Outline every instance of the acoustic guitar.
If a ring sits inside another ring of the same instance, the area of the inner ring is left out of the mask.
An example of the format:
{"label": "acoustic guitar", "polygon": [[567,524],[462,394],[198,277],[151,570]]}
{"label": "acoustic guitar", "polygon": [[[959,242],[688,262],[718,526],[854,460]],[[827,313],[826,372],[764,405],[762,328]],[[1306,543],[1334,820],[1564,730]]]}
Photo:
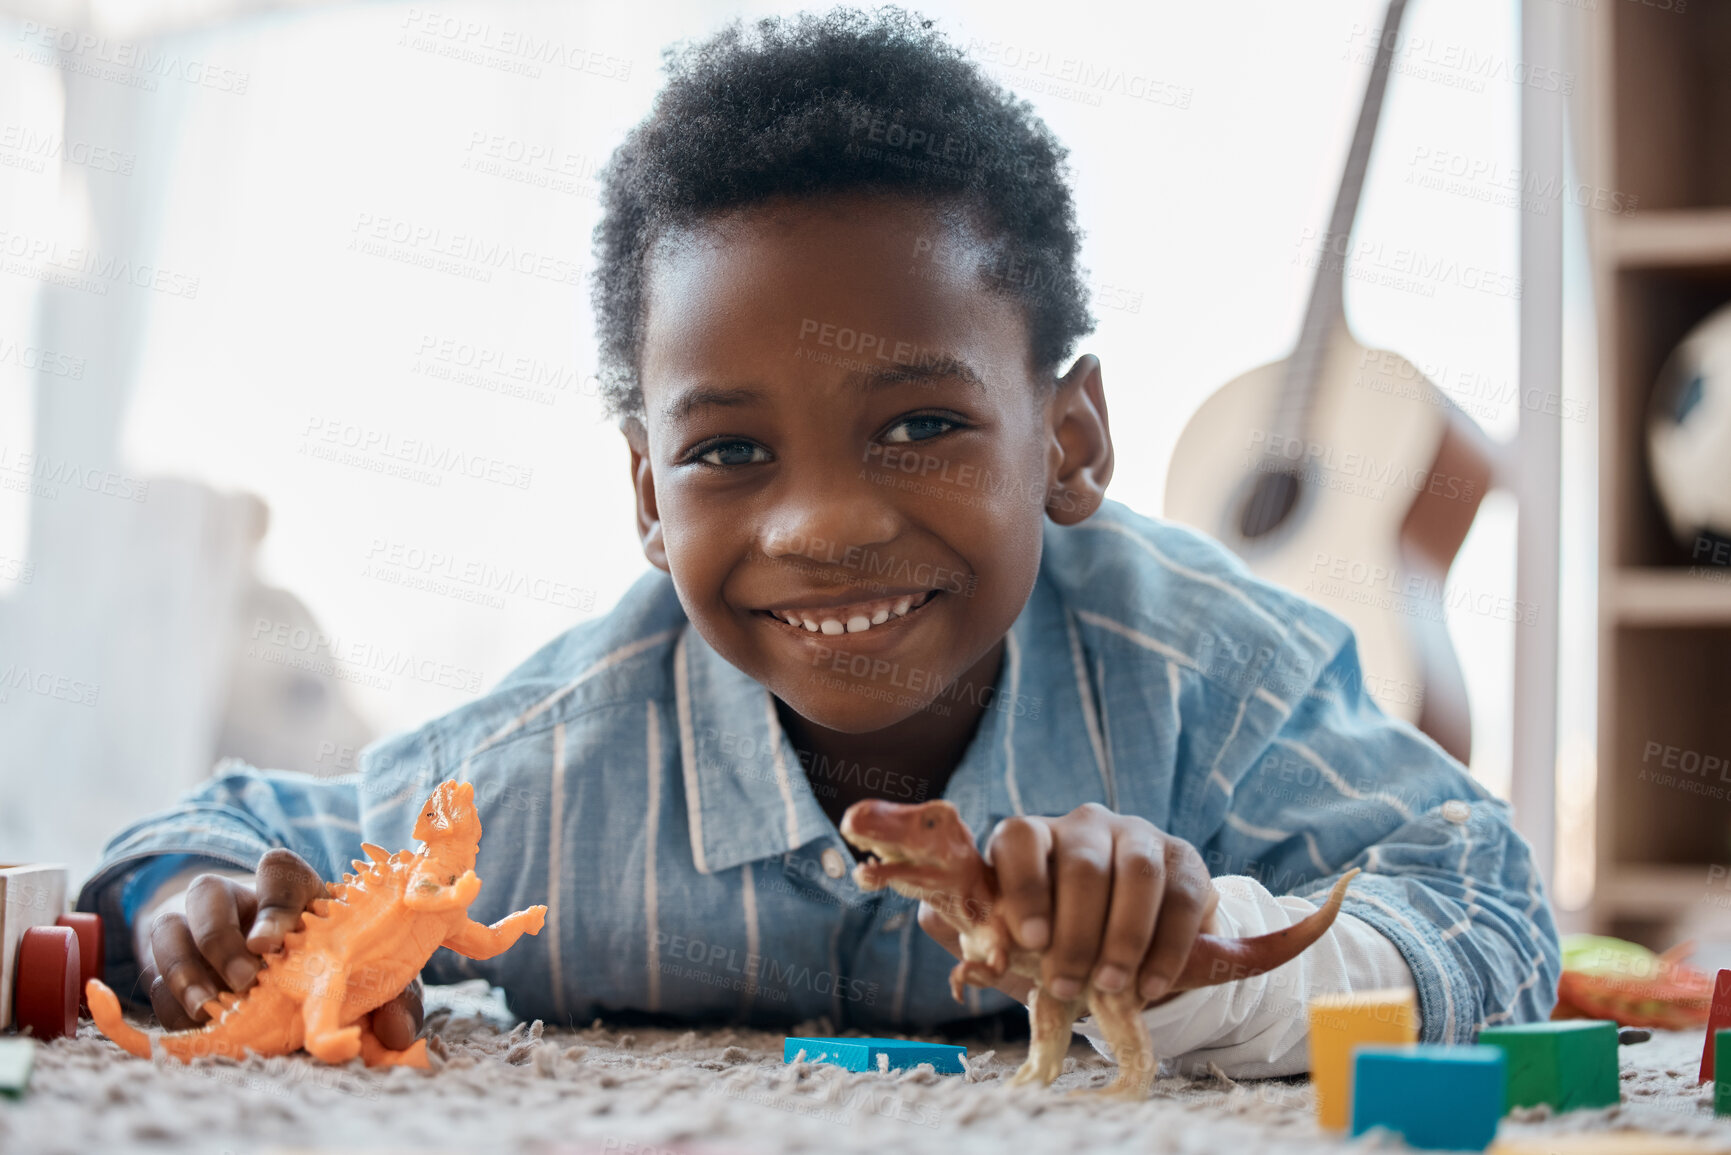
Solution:
{"label": "acoustic guitar", "polygon": [[1315,275],[1297,346],[1289,357],[1246,372],[1213,393],[1186,425],[1169,466],[1164,515],[1209,533],[1241,556],[1252,571],[1330,609],[1354,628],[1367,690],[1389,714],[1410,721],[1463,763],[1470,757],[1471,731],[1464,681],[1447,632],[1444,582],[1494,474],[1491,444],[1476,424],[1412,363],[1392,352],[1368,349],[1354,338],[1344,316],[1343,293],[1350,239],[1406,0],[1390,0],[1328,228],[1316,255]]}

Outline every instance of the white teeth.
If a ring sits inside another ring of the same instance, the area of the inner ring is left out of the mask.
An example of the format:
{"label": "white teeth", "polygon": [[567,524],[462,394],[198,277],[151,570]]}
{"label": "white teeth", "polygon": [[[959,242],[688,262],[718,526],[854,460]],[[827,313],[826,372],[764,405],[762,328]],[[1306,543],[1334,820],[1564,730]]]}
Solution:
{"label": "white teeth", "polygon": [[768,611],[770,615],[798,628],[833,636],[844,633],[861,633],[894,617],[901,617],[910,612],[916,602],[923,604],[925,597],[900,596],[892,603],[878,606],[872,613],[855,612],[844,620],[833,617],[812,618],[795,611]]}

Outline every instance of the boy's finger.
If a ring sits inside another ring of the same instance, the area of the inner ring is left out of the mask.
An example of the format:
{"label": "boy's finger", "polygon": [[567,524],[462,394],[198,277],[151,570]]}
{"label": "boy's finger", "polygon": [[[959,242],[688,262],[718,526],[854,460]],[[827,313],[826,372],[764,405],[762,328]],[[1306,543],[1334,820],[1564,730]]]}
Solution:
{"label": "boy's finger", "polygon": [[1076,998],[1093,969],[1101,944],[1112,887],[1113,833],[1109,826],[1095,821],[1059,822],[1054,825],[1053,873],[1055,882],[1053,943],[1042,962],[1043,987],[1061,1000]]}
{"label": "boy's finger", "polygon": [[943,918],[925,901],[919,903],[917,919],[921,930],[954,956],[960,958],[961,953],[959,932],[953,925]]}
{"label": "boy's finger", "polygon": [[173,1031],[183,1030],[199,1026],[186,1013],[163,978],[152,971],[146,971],[140,981],[146,981],[149,1000],[159,1022],[165,1029]]}
{"label": "boy's finger", "polygon": [[1218,900],[1205,866],[1190,844],[1171,839],[1167,843],[1167,881],[1153,940],[1138,979],[1138,992],[1144,999],[1153,1000],[1165,995],[1187,961],[1199,933]]}
{"label": "boy's finger", "polygon": [[239,993],[251,986],[260,965],[256,957],[248,949],[242,931],[234,884],[219,875],[205,874],[195,878],[187,890],[185,902],[187,923],[200,953],[215,971],[222,976],[230,990]]}
{"label": "boy's finger", "polygon": [[372,1029],[381,1044],[390,1050],[399,1051],[407,1049],[419,1035],[424,1021],[424,1015],[421,984],[418,978],[390,1001],[373,1012]]}
{"label": "boy's finger", "polygon": [[151,927],[151,952],[158,971],[173,997],[195,1022],[203,1022],[206,1017],[202,1008],[224,985],[205,961],[195,942],[184,915],[170,911],[158,915]]}
{"label": "boy's finger", "polygon": [[259,907],[246,940],[247,948],[259,955],[273,952],[281,948],[283,937],[299,925],[302,913],[313,899],[326,895],[325,883],[307,863],[291,851],[277,847],[265,853],[257,866],[255,890]]}
{"label": "boy's finger", "polygon": [[1030,950],[1043,950],[1051,941],[1052,882],[1050,864],[1053,843],[1052,828],[1048,822],[1019,816],[1004,819],[994,831],[987,844],[986,858],[996,871],[1000,887],[1000,906],[1007,925],[1018,944]]}
{"label": "boy's finger", "polygon": [[[959,959],[961,955],[959,932],[928,903],[920,902],[918,913],[918,923],[923,931],[951,954]],[[1033,981],[1010,970],[994,987],[1025,1005],[1029,1001]]]}
{"label": "boy's finger", "polygon": [[1113,995],[1130,987],[1147,955],[1157,922],[1166,876],[1163,847],[1159,836],[1144,826],[1120,831],[1114,843],[1110,904],[1098,960],[1091,978],[1094,986]]}

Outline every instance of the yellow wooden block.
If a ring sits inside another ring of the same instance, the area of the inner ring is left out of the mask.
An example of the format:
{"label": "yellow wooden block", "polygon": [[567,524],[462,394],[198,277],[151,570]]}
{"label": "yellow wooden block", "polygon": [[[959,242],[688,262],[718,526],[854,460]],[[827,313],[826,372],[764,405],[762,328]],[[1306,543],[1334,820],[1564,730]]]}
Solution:
{"label": "yellow wooden block", "polygon": [[1497,1142],[1490,1147],[1487,1155],[1707,1155],[1722,1154],[1731,1148],[1725,1141],[1714,1142],[1701,1138],[1628,1131],[1603,1133],[1578,1133],[1529,1137]]}
{"label": "yellow wooden block", "polygon": [[1324,1129],[1345,1130],[1351,1121],[1352,1050],[1359,1045],[1412,1043],[1417,1041],[1418,1015],[1415,992],[1410,987],[1313,998],[1309,1004],[1309,1050],[1311,1075],[1316,1095],[1318,1122]]}

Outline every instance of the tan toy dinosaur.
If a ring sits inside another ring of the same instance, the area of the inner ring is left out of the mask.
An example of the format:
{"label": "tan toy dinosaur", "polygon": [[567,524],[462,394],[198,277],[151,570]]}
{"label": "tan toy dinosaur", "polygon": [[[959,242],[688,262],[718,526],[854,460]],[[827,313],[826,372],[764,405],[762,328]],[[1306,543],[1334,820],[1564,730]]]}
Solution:
{"label": "tan toy dinosaur", "polygon": [[[284,1054],[303,1048],[325,1063],[341,1064],[361,1055],[368,1067],[400,1065],[428,1068],[425,1038],[400,1051],[387,1050],[371,1031],[370,1013],[396,996],[423,968],[440,945],[476,960],[492,958],[543,927],[546,907],[539,905],[509,915],[489,927],[470,920],[466,912],[483,885],[473,870],[481,834],[472,783],[445,781],[435,788],[412,832],[424,847],[391,855],[374,844],[361,844],[370,861],[354,860],[355,873],[327,887],[328,898],[315,899],[303,917],[304,929],[286,934],[282,950],[265,956],[255,985],[239,997],[227,991],[203,1005],[213,1020],[202,1028],[154,1035],[166,1053],[185,1062],[200,1055]],[[98,979],[86,984],[91,1014],[104,1034],[135,1056],[150,1058],[153,1038],[124,1021],[116,995]]]}
{"label": "tan toy dinosaur", "polygon": [[[981,858],[972,834],[953,805],[942,800],[913,805],[870,800],[854,804],[844,813],[840,831],[847,840],[872,856],[855,868],[854,879],[863,890],[890,889],[925,902],[959,932],[962,957],[949,976],[953,996],[961,1002],[963,984],[990,987],[1012,972],[1035,981],[1029,1005],[1031,1030],[1030,1055],[1010,1083],[1049,1085],[1061,1071],[1074,1021],[1085,1012],[1095,1016],[1119,1066],[1119,1075],[1101,1094],[1146,1098],[1158,1064],[1141,1011],[1145,1003],[1132,987],[1113,995],[1086,984],[1077,999],[1060,1000],[1039,988],[1041,953],[1016,946],[998,909],[1000,892],[995,871]],[[1236,939],[1201,933],[1166,999],[1182,991],[1260,975],[1291,960],[1325,934],[1337,915],[1355,867],[1338,880],[1324,906],[1287,929],[1254,938]]]}

